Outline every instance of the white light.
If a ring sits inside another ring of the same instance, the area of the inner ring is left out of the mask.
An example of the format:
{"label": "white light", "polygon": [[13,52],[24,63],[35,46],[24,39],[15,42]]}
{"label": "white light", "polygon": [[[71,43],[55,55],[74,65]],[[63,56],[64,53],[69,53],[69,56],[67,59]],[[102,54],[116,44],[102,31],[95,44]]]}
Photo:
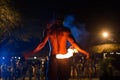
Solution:
{"label": "white light", "polygon": [[106,57],[107,53],[104,53],[103,55],[104,59],[108,58]]}
{"label": "white light", "polygon": [[35,59],[37,59],[36,55],[34,58]]}
{"label": "white light", "polygon": [[102,35],[104,36],[102,37],[106,37],[104,38],[108,37],[108,33],[106,32],[105,31]]}
{"label": "white light", "polygon": [[2,57],[2,59],[5,59],[5,57]]}
{"label": "white light", "polygon": [[69,51],[65,54],[58,54],[57,53],[56,58],[60,59],[69,58],[73,56],[73,54],[78,52],[77,49],[71,49],[71,48],[67,50]]}
{"label": "white light", "polygon": [[42,64],[44,64],[44,61],[42,61]]}
{"label": "white light", "polygon": [[120,55],[119,51],[118,53],[117,51],[116,54]]}
{"label": "white light", "polygon": [[41,61],[45,61],[45,59],[41,59]]}
{"label": "white light", "polygon": [[18,59],[21,59],[19,56]]}
{"label": "white light", "polygon": [[74,49],[74,53],[78,53],[78,50],[76,49]]}
{"label": "white light", "polygon": [[114,54],[114,52],[109,53],[112,54]]}

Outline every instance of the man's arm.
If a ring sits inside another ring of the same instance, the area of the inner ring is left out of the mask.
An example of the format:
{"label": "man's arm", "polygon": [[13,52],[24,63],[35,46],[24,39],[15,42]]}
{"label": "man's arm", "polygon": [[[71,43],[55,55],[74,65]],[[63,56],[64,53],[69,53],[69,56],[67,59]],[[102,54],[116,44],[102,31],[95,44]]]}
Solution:
{"label": "man's arm", "polygon": [[38,46],[31,52],[34,54],[40,51],[45,45],[48,40],[48,36],[45,36],[41,42],[40,41],[40,45],[39,43]]}
{"label": "man's arm", "polygon": [[68,40],[72,45],[72,46],[78,50],[80,52],[85,55],[86,55],[86,59],[88,59],[90,56],[90,54],[84,50],[80,48],[76,41],[75,40],[71,33],[70,32],[68,36]]}
{"label": "man's arm", "polygon": [[24,54],[24,57],[27,58],[34,54],[35,54],[41,50],[45,45],[48,40],[48,35],[46,31],[45,34],[42,40],[37,46],[35,49],[29,52]]}

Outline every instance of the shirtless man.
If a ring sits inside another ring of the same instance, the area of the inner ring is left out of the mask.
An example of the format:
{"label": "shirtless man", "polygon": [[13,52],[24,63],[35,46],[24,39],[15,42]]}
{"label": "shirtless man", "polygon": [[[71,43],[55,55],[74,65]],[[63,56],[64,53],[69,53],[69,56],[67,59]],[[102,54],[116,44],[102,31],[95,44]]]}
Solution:
{"label": "shirtless man", "polygon": [[89,57],[89,53],[79,47],[79,45],[77,44],[72,36],[72,35],[69,29],[65,27],[63,27],[63,23],[62,20],[58,19],[56,19],[54,24],[53,25],[48,27],[45,31],[45,34],[43,39],[39,45],[32,51],[28,54],[25,55],[25,57],[30,57],[28,56],[33,55],[42,49],[45,45],[47,41],[49,41],[50,49],[49,60],[47,80],[68,80],[70,73],[69,74],[70,70],[69,65],[69,60],[68,58],[62,59],[57,59],[56,56],[58,54],[66,54],[67,52],[67,48],[66,50],[67,46],[67,41],[69,41],[73,47],[77,49],[79,52],[84,54],[85,55],[86,55],[87,60]]}

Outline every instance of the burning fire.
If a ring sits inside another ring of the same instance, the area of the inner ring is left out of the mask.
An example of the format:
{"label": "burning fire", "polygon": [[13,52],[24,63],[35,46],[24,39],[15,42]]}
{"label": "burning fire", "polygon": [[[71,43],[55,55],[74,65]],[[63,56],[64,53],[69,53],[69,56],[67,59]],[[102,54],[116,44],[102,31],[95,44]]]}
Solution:
{"label": "burning fire", "polygon": [[77,49],[73,48],[68,48],[67,52],[68,51],[66,54],[58,54],[57,53],[56,58],[59,59],[69,58],[73,56],[73,53],[78,53]]}

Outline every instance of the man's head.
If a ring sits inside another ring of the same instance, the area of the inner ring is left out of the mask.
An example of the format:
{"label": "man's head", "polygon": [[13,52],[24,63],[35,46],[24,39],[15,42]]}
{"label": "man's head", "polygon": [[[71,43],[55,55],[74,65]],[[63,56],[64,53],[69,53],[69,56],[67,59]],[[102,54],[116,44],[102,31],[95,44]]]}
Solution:
{"label": "man's head", "polygon": [[63,24],[64,18],[62,17],[57,17],[55,20],[55,24]]}
{"label": "man's head", "polygon": [[58,18],[55,18],[48,23],[47,22],[47,27],[48,29],[52,27],[53,27],[54,23],[56,25],[63,25],[63,20],[65,20],[61,17],[56,17]]}

